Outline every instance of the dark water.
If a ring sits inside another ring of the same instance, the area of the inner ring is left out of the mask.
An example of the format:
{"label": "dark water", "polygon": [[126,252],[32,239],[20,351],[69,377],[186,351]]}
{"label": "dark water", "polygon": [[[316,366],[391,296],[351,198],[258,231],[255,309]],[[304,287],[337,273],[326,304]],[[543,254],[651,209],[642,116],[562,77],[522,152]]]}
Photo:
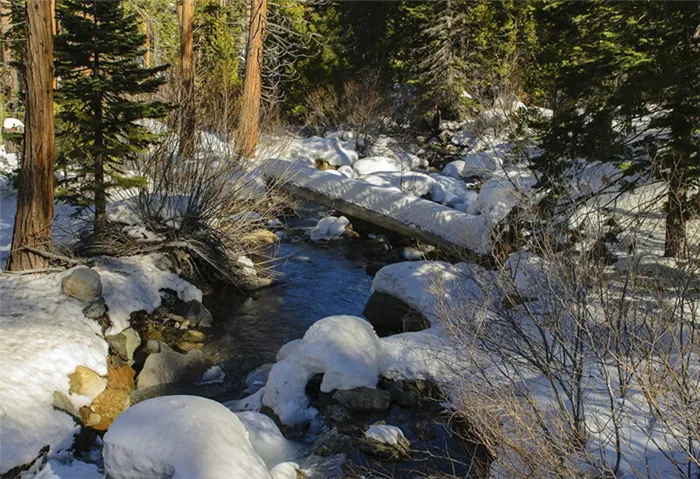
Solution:
{"label": "dark water", "polygon": [[366,274],[363,261],[348,259],[336,249],[324,249],[298,241],[293,244],[281,244],[274,268],[281,275],[279,284],[256,293],[255,297],[242,300],[240,294],[232,290],[217,291],[204,300],[214,316],[215,325],[209,335],[211,341],[205,346],[204,353],[225,370],[226,380],[223,385],[210,394],[224,400],[243,395],[243,380],[247,374],[263,364],[273,362],[280,347],[289,341],[300,338],[313,323],[328,316],[342,314],[360,316],[369,297],[372,278]]}

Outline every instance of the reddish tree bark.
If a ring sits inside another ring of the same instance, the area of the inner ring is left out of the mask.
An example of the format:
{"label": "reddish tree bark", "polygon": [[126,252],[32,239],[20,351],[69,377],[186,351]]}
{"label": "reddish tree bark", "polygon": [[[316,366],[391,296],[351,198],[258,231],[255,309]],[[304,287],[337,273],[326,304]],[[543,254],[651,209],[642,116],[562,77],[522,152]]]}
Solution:
{"label": "reddish tree bark", "polygon": [[236,148],[239,155],[249,158],[255,156],[255,148],[259,138],[263,57],[263,45],[266,25],[267,7],[267,0],[250,0],[250,15],[247,48],[245,76],[238,135]]}
{"label": "reddish tree bark", "polygon": [[180,131],[179,152],[180,156],[190,158],[194,156],[195,144],[196,114],[194,73],[193,40],[194,18],[194,0],[182,0],[179,6],[179,12],[181,35],[181,68],[183,97],[180,112]]}
{"label": "reddish tree bark", "polygon": [[47,266],[47,259],[27,249],[47,250],[51,242],[51,231],[54,208],[53,170],[54,158],[53,68],[53,17],[52,2],[41,0],[26,0],[26,108],[24,146],[21,160],[17,204],[11,252],[7,266],[8,270],[15,271],[42,268]]}

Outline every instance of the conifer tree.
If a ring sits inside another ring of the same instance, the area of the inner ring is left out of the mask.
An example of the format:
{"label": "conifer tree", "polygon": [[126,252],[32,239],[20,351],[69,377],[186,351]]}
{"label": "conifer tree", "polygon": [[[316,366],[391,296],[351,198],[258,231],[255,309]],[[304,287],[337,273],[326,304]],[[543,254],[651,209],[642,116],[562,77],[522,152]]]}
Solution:
{"label": "conifer tree", "polygon": [[122,167],[125,161],[135,157],[158,138],[136,122],[146,118],[162,118],[170,108],[165,103],[143,100],[143,95],[155,92],[165,81],[161,73],[166,70],[167,65],[143,69],[138,62],[144,51],[145,36],[140,33],[137,18],[126,13],[122,0],[103,1],[97,0],[64,0],[59,3],[58,16],[60,34],[56,37],[56,71],[61,80],[57,95],[60,107],[59,118],[62,123],[60,134],[66,146],[61,159],[76,173],[77,178],[64,185],[64,195],[82,205],[93,203],[95,211],[95,229],[98,234],[106,220],[107,193],[110,188],[131,186],[135,180],[123,177]]}

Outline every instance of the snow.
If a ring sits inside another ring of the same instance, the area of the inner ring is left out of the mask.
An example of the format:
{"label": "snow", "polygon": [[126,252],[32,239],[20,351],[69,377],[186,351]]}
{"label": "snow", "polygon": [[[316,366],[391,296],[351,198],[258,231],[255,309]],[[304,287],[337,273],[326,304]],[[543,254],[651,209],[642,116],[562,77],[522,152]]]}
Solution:
{"label": "snow", "polygon": [[461,179],[463,171],[466,163],[462,160],[456,160],[446,164],[441,173],[442,175],[457,179]]}
{"label": "snow", "polygon": [[210,368],[204,372],[202,376],[196,381],[196,385],[202,385],[218,383],[222,383],[225,379],[225,374],[221,366],[215,365]]}
{"label": "snow", "polygon": [[150,479],[154,477],[168,477],[174,479],[267,479],[271,477],[263,460],[255,451],[249,439],[249,435],[240,419],[222,405],[212,400],[194,396],[165,396],[144,401],[129,408],[116,419],[104,436],[104,460],[106,473],[113,479]]}
{"label": "snow", "polygon": [[392,158],[376,156],[378,157],[366,157],[355,162],[352,166],[356,173],[361,176],[371,175],[376,173],[387,172],[398,172],[410,169],[407,168],[397,160]]}
{"label": "snow", "polygon": [[309,233],[311,241],[329,240],[343,235],[346,231],[347,226],[350,225],[350,221],[344,216],[339,217],[329,216],[321,219],[313,229]]}
{"label": "snow", "polygon": [[463,204],[468,205],[474,204],[478,196],[477,192],[468,188],[463,180],[454,178],[433,173],[429,176],[435,180],[431,190],[431,200],[447,205]]}
{"label": "snow", "polygon": [[34,476],[33,479],[104,479],[105,475],[100,473],[98,467],[95,465],[76,460],[67,463],[63,463],[55,460],[50,460],[43,469]]}
{"label": "snow", "polygon": [[196,300],[201,302],[202,295],[201,291],[169,270],[165,271],[158,268],[157,263],[159,258],[158,254],[146,256],[137,256],[121,258],[112,258],[104,257],[96,258],[94,268],[100,275],[103,286],[103,296],[109,309],[109,315],[113,325],[106,333],[110,335],[117,334],[128,327],[131,313],[135,311],[144,310],[150,313],[156,309],[161,303],[161,290],[168,289],[175,291],[180,299],[184,301]]}
{"label": "snow", "polygon": [[401,439],[406,439],[401,429],[395,426],[387,425],[372,425],[365,431],[364,436],[369,439],[371,439],[384,444],[393,445],[398,445]]}
{"label": "snow", "polygon": [[83,398],[69,395],[69,376],[78,366],[84,366],[102,375],[107,373],[107,344],[102,338],[99,324],[84,317],[82,310],[84,304],[61,293],[61,281],[71,270],[61,273],[41,275],[24,275],[0,276],[1,311],[0,316],[0,356],[2,360],[0,371],[0,435],[3,439],[0,472],[4,473],[16,466],[24,464],[34,459],[43,446],[57,444],[72,434],[76,424],[70,416],[52,408],[54,390],[62,393],[77,407],[83,405]]}
{"label": "snow", "polygon": [[358,174],[357,173],[352,167],[345,165],[340,167],[336,170],[336,171],[348,178],[353,179],[357,178]]}
{"label": "snow", "polygon": [[351,165],[358,160],[358,155],[353,146],[354,140],[344,142],[336,137],[331,137],[323,138],[314,136],[309,138],[291,138],[288,142],[278,154],[280,158],[295,160],[309,160],[312,164],[316,161],[324,161],[333,166],[338,166]]}
{"label": "snow", "polygon": [[302,343],[302,339],[296,339],[287,343],[280,348],[276,356],[276,361],[281,361],[285,359],[293,353]]}
{"label": "snow", "polygon": [[392,218],[398,222],[416,227],[456,246],[468,249],[479,254],[486,254],[491,250],[490,234],[485,217],[470,215],[447,208],[430,201],[403,194],[389,189],[369,185],[361,181],[342,178],[283,160],[269,160],[265,166],[265,175],[271,177],[288,181],[299,187],[306,188],[333,199],[341,199],[354,205]]}
{"label": "snow", "polygon": [[476,202],[476,206],[482,214],[488,218],[490,225],[495,225],[504,219],[511,212],[514,207],[529,203],[532,196],[534,186],[537,181],[533,174],[520,171],[510,172],[507,178],[494,178],[487,181],[483,184],[480,191]]}
{"label": "snow", "polygon": [[396,139],[383,135],[374,139],[372,143],[367,149],[368,157],[388,157],[395,160],[402,165],[402,169],[407,170],[418,168],[423,168],[428,166],[427,161],[420,158],[414,154],[407,151],[402,147]]}
{"label": "snow", "polygon": [[296,457],[299,447],[295,444],[284,437],[273,420],[267,416],[258,412],[248,411],[235,413],[242,423],[248,433],[249,439],[253,448],[266,464],[269,469],[281,463],[288,462]]}
{"label": "snow", "polygon": [[461,176],[464,177],[476,176],[487,177],[496,171],[502,168],[502,161],[500,157],[493,152],[476,152],[463,157],[464,165],[461,171]]}
{"label": "snow", "polygon": [[360,179],[370,184],[387,188],[394,188],[413,196],[422,197],[431,192],[434,186],[435,180],[426,174],[418,172],[385,172],[364,176]]}
{"label": "snow", "polygon": [[14,118],[5,118],[3,122],[3,130],[8,131],[14,130],[20,133],[24,132],[24,124],[21,120]]}

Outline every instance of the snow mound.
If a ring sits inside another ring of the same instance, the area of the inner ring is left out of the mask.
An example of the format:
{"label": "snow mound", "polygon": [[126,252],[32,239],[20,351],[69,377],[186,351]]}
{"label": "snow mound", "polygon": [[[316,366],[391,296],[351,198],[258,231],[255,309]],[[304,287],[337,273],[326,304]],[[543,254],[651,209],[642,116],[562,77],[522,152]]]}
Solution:
{"label": "snow mound", "polygon": [[306,159],[312,162],[319,161],[323,161],[333,166],[341,166],[353,164],[358,158],[357,152],[351,146],[351,142],[342,142],[338,137],[333,137],[323,138],[314,136],[309,138],[296,138],[292,139],[280,155],[283,158],[294,160],[299,159]]}
{"label": "snow mound", "polygon": [[34,459],[41,448],[57,444],[67,437],[72,436],[75,424],[70,416],[52,408],[54,391],[62,392],[77,408],[83,405],[82,398],[69,394],[69,375],[79,366],[84,366],[102,375],[107,373],[106,359],[108,346],[101,336],[100,326],[85,317],[82,311],[84,304],[62,293],[61,281],[71,270],[57,274],[0,276],[0,356],[2,364],[0,371],[0,436],[2,440],[2,453],[0,457],[0,474]]}
{"label": "snow mound", "polygon": [[196,396],[165,396],[144,401],[128,409],[117,418],[104,436],[104,462],[107,475],[114,479],[151,479],[155,477],[168,477],[174,479],[270,479],[271,475],[260,456],[254,450],[245,427],[236,415],[217,402]]}
{"label": "snow mound", "polygon": [[482,214],[488,218],[490,225],[495,225],[504,219],[514,207],[526,204],[531,200],[532,196],[533,188],[537,181],[532,174],[524,171],[514,171],[509,173],[507,178],[494,178],[485,182],[482,186],[476,202],[476,206]]}
{"label": "snow mound", "polygon": [[375,157],[367,157],[359,160],[352,165],[353,169],[361,176],[371,175],[376,173],[387,172],[397,172],[411,170],[397,160],[392,158],[377,156]]}
{"label": "snow mound", "polygon": [[[463,180],[434,173],[429,176],[436,182],[432,185],[431,192],[431,197],[433,201],[447,205],[454,205],[458,204],[471,205],[475,203],[478,196],[477,192],[468,188]],[[474,208],[465,208],[465,211],[473,211],[475,212],[469,214],[476,214]]]}
{"label": "snow mound", "polygon": [[103,296],[109,309],[109,315],[113,325],[106,334],[113,335],[129,327],[130,314],[135,311],[144,310],[150,313],[161,305],[161,290],[168,289],[175,291],[180,299],[184,301],[196,300],[201,302],[202,295],[201,291],[169,270],[164,271],[158,268],[159,255],[118,258],[101,257],[96,259],[96,263],[93,269],[99,273],[103,284]]}
{"label": "snow mound", "polygon": [[373,280],[372,291],[392,295],[423,314],[433,327],[438,327],[440,313],[451,310],[457,310],[475,305],[488,304],[489,284],[494,284],[498,278],[497,273],[488,271],[474,264],[460,263],[455,265],[439,261],[413,261],[392,264],[380,269]]}
{"label": "snow mound", "polygon": [[383,135],[379,135],[367,149],[368,157],[387,157],[395,160],[403,166],[403,169],[411,170],[417,168],[423,168],[428,166],[428,162],[420,158],[416,155],[405,150],[396,139]]}
{"label": "snow mound", "polygon": [[344,216],[339,217],[329,216],[321,219],[317,224],[309,233],[311,241],[329,240],[341,236],[346,232],[346,228],[351,222]]}
{"label": "snow mound", "polygon": [[461,179],[463,171],[466,163],[462,160],[456,160],[446,164],[441,173],[444,177],[445,176],[457,179]]}
{"label": "snow mound", "polygon": [[405,438],[405,437],[401,429],[395,426],[385,425],[372,425],[365,431],[364,436],[369,439],[371,439],[384,444],[393,445],[398,445],[400,440]]}
{"label": "snow mound", "polygon": [[295,458],[299,447],[285,438],[273,420],[267,416],[258,412],[248,411],[235,413],[236,415],[243,424],[248,434],[249,439],[254,449],[263,460],[269,469],[281,463],[287,462]]}

